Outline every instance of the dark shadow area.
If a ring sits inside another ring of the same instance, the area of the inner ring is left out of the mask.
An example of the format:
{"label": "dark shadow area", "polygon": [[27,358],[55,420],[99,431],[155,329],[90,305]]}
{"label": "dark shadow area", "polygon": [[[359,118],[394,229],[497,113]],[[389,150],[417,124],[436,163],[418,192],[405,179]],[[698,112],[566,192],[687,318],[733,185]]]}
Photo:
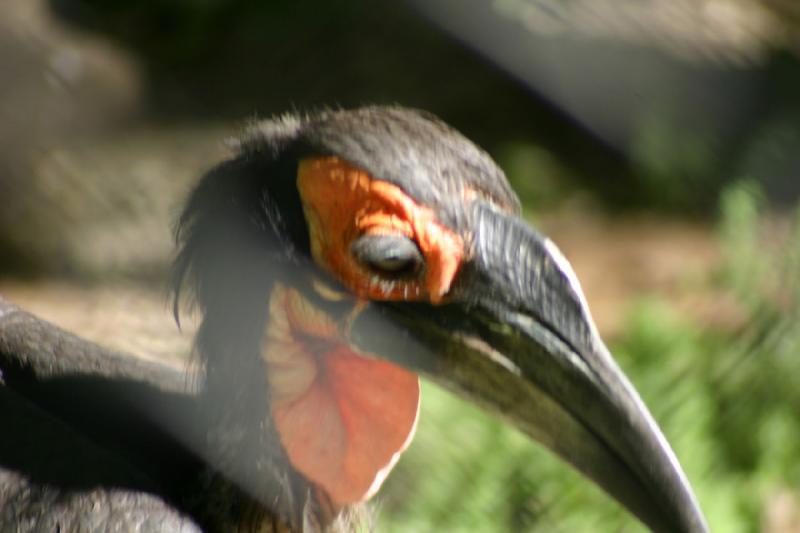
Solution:
{"label": "dark shadow area", "polygon": [[147,79],[147,103],[150,114],[159,121],[211,119],[238,120],[248,117],[265,117],[285,111],[393,103],[430,110],[490,151],[508,140],[525,140],[552,150],[590,186],[597,184],[597,193],[611,201],[633,202],[630,172],[626,158],[588,133],[545,100],[465,46],[457,43],[402,2],[287,2],[218,1],[189,4],[167,0],[143,2],[110,2],[99,0],[51,0],[54,11],[78,27],[102,34],[133,50],[144,62]]}

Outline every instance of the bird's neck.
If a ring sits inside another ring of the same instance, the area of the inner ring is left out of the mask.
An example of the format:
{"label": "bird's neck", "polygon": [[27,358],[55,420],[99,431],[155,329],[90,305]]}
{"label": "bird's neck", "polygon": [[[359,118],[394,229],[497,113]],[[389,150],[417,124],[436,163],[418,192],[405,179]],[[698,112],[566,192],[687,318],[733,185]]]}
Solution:
{"label": "bird's neck", "polygon": [[206,368],[206,391],[203,403],[207,430],[206,446],[210,464],[214,465],[214,471],[206,473],[207,494],[211,494],[217,509],[209,510],[208,514],[219,518],[226,527],[218,528],[212,523],[210,529],[228,531],[304,531],[303,523],[309,521],[307,514],[324,530],[332,518],[317,501],[318,497],[311,485],[292,468],[281,446],[266,403],[264,374],[260,364],[252,367],[246,359],[230,354],[234,363],[224,365],[209,361]]}

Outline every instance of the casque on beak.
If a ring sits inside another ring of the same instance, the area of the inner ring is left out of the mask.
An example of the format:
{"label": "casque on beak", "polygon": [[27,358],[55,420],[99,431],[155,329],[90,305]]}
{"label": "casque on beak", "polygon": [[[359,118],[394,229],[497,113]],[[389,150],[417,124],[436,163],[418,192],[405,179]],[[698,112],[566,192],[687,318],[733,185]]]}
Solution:
{"label": "casque on beak", "polygon": [[708,529],[681,467],[653,418],[597,334],[572,269],[554,245],[517,218],[477,201],[470,207],[471,252],[455,280],[445,304],[437,306],[420,303],[372,303],[350,324],[349,341],[361,351],[377,354],[431,378],[439,384],[484,407],[552,450],[615,498],[655,532],[704,532]]}

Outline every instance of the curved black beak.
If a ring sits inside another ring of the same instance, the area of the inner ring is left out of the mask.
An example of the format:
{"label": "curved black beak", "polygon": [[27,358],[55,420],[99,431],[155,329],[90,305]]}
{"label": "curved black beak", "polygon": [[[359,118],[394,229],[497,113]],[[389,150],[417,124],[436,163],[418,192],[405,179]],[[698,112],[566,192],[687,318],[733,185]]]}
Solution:
{"label": "curved black beak", "polygon": [[706,532],[708,528],[680,465],[653,418],[597,334],[572,269],[554,245],[518,219],[477,202],[473,205],[471,256],[450,293],[449,304],[439,306],[385,303],[372,306],[372,312],[361,312],[350,326],[350,341],[361,350],[381,355],[423,374],[503,418],[559,455],[615,498],[655,532]]}

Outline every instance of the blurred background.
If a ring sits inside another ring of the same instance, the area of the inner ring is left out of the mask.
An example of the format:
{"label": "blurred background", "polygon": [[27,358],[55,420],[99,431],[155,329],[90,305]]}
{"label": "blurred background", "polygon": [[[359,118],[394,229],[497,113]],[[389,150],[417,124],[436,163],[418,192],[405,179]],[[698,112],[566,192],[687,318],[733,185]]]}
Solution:
{"label": "blurred background", "polygon": [[[226,143],[249,120],[289,111],[389,102],[430,110],[488,150],[503,168],[523,200],[526,217],[560,246],[578,273],[600,331],[664,429],[695,488],[714,532],[800,532],[800,6],[792,0],[414,0],[404,2],[248,0],[5,0],[0,6],[0,295],[90,340],[143,357],[180,361],[190,352],[192,326],[179,333],[168,313],[166,279],[173,253],[172,228],[184,198],[202,172],[227,154]],[[642,531],[641,526],[595,488],[514,431],[427,383],[418,437],[379,495],[379,531]]]}

